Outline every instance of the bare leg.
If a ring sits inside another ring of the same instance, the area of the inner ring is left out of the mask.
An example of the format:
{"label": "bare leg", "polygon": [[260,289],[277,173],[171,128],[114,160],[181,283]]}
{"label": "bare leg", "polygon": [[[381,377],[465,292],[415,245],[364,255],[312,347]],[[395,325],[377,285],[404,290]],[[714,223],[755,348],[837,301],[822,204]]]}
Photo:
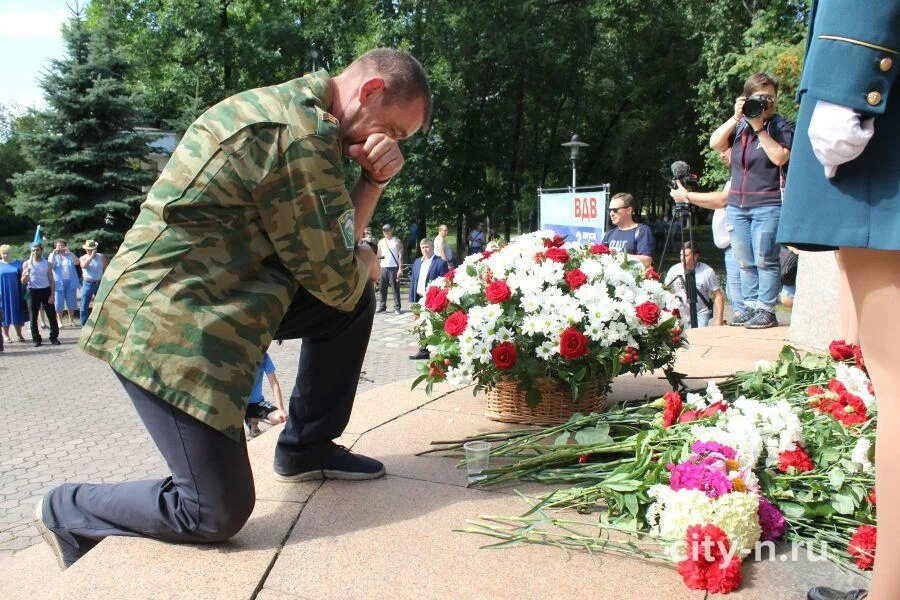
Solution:
{"label": "bare leg", "polygon": [[23,333],[22,332],[22,325],[15,325],[15,328],[19,341],[24,341]]}
{"label": "bare leg", "polygon": [[2,331],[6,342],[11,342],[11,340],[9,334],[9,326],[2,326]]}
{"label": "bare leg", "polygon": [[900,587],[900,436],[895,435],[900,428],[900,377],[896,373],[896,366],[900,361],[900,313],[895,309],[900,303],[900,251],[883,251],[863,249],[841,249],[839,253],[846,272],[858,319],[860,343],[878,400],[878,425],[876,441],[876,482],[878,497],[878,525],[876,558],[869,600],[885,600],[896,598],[896,592]]}
{"label": "bare leg", "polygon": [[844,267],[844,260],[842,257],[842,252],[835,252],[836,261],[839,269],[838,283],[839,303],[839,329],[840,333],[839,338],[850,344],[859,344],[859,338],[858,321],[847,273]]}

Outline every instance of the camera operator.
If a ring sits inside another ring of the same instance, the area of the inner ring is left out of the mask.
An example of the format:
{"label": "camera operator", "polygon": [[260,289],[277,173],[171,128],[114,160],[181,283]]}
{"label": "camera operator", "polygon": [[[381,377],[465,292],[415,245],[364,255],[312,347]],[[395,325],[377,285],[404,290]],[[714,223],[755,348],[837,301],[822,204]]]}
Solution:
{"label": "camera operator", "polygon": [[668,271],[664,280],[666,285],[672,286],[681,303],[680,311],[684,315],[690,314],[690,309],[688,303],[687,287],[685,283],[685,268],[694,270],[696,279],[697,311],[697,327],[705,327],[711,323],[716,326],[723,325],[724,298],[715,271],[708,265],[700,261],[700,248],[695,242],[685,242],[681,251],[681,261],[673,265]]}
{"label": "camera operator", "polygon": [[789,160],[794,128],[793,123],[776,113],[778,81],[766,73],[757,73],[746,80],[742,95],[735,102],[733,115],[712,134],[709,146],[718,151],[731,150],[730,174],[731,184],[727,200],[726,222],[735,256],[740,266],[742,294],[747,310],[730,324],[756,329],[778,326],[775,310],[780,286],[779,247],[775,239],[780,217],[785,166]]}

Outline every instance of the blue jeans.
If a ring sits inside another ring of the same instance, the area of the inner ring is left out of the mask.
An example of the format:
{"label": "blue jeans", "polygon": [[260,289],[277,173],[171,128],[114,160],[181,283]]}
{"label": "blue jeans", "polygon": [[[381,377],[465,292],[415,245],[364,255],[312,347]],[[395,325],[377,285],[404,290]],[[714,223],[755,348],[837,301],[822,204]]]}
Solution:
{"label": "blue jeans", "polygon": [[768,206],[749,208],[742,208],[729,205],[726,210],[726,217],[731,237],[731,244],[741,272],[741,288],[744,304],[749,309],[761,309],[774,313],[781,285],[780,278],[780,263],[779,259],[780,247],[776,240],[776,236],[780,218],[781,206]]}
{"label": "blue jeans", "polygon": [[730,246],[724,250],[724,259],[726,271],[726,290],[735,315],[744,313],[746,309],[741,288],[741,274],[739,265],[734,255],[733,248]]}
{"label": "blue jeans", "polygon": [[82,294],[80,306],[80,315],[81,325],[84,326],[88,320],[90,303],[97,292],[99,287],[99,282],[91,282],[84,280],[82,288]]}

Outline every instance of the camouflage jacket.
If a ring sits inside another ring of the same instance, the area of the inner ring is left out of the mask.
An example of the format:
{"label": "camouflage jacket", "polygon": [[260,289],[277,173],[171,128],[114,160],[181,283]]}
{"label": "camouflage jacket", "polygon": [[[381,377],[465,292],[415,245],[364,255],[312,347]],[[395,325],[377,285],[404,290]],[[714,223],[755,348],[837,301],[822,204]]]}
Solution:
{"label": "camouflage jacket", "polygon": [[235,440],[241,440],[244,411],[261,359],[299,285],[326,304],[348,312],[356,305],[367,279],[354,255],[354,209],[344,182],[337,118],[328,113],[332,100],[332,81],[326,72],[319,72],[278,85],[242,92],[210,108],[191,125],[142,205],[139,216],[103,276],[89,321],[78,344],[84,351],[103,360],[124,377]]}

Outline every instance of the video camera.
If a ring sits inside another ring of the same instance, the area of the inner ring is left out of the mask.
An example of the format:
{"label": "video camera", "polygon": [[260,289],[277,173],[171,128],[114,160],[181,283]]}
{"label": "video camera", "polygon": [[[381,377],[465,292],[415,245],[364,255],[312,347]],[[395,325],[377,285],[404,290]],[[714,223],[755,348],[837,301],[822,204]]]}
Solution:
{"label": "video camera", "polygon": [[753,119],[758,117],[771,106],[772,100],[769,96],[762,94],[758,94],[748,97],[744,102],[742,111],[745,117]]}
{"label": "video camera", "polygon": [[[700,187],[698,177],[691,173],[691,169],[687,162],[681,161],[676,161],[671,164],[671,168],[672,177],[670,185],[673,190],[677,188],[676,183],[680,183],[689,191],[699,191]],[[688,208],[687,202],[676,202],[676,209],[680,210],[684,210]]]}

